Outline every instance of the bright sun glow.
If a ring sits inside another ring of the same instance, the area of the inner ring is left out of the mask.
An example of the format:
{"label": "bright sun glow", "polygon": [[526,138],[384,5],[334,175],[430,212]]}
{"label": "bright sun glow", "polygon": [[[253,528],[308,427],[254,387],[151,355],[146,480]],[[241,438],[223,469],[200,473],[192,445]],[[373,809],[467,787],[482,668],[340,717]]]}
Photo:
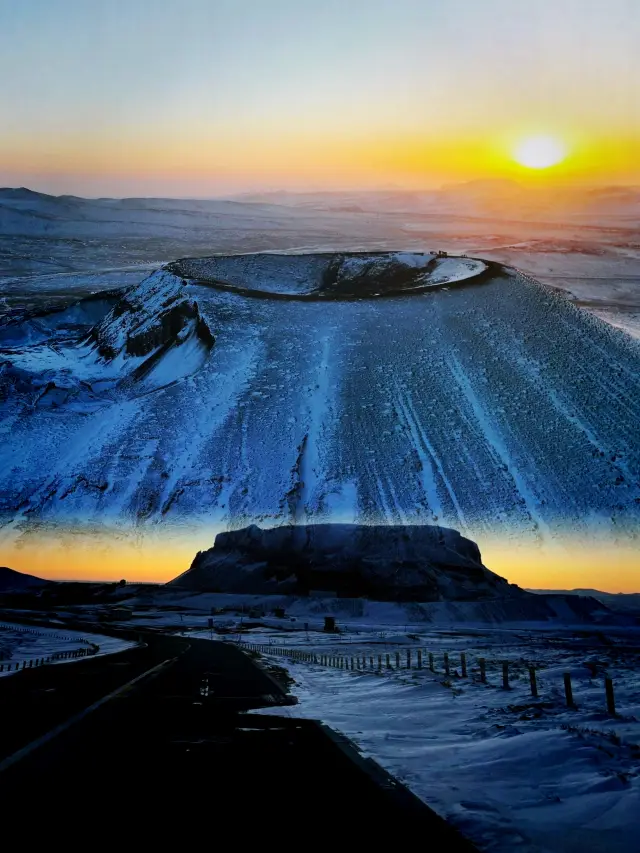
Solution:
{"label": "bright sun glow", "polygon": [[543,169],[557,164],[565,158],[566,154],[565,146],[558,140],[550,136],[537,136],[525,139],[516,148],[513,155],[515,160],[526,168]]}

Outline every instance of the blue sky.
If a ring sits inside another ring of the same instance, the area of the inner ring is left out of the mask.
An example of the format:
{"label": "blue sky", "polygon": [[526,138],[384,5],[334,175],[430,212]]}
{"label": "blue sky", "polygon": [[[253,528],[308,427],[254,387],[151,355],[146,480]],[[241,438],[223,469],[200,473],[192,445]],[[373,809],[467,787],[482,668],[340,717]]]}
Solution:
{"label": "blue sky", "polygon": [[[627,147],[640,139],[640,4],[635,0],[544,0],[529,4],[499,0],[324,0],[320,3],[303,0],[90,0],[0,0],[0,121],[0,181],[7,183],[41,180],[57,186],[86,182],[118,191],[145,176],[161,190],[195,179],[252,185],[322,181],[334,172],[338,181],[367,174],[384,181],[416,170],[416,146],[424,145],[426,183],[469,164],[469,174],[482,169],[481,148],[506,146],[520,134],[545,131],[584,140],[601,138]],[[460,148],[455,169],[442,153]]]}

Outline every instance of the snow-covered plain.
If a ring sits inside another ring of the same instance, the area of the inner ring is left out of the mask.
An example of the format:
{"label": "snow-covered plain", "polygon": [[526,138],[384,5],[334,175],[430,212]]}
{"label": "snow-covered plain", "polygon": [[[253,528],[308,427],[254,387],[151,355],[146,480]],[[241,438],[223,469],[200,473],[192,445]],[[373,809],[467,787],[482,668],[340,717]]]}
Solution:
{"label": "snow-covered plain", "polygon": [[[135,643],[103,635],[71,631],[62,625],[58,627],[25,626],[4,621],[0,623],[0,663],[4,668],[0,676],[8,676],[16,672],[14,664],[33,661],[57,653],[69,652],[99,646],[98,655],[106,655],[122,651],[135,645]],[[70,659],[59,659],[50,664],[65,664]],[[8,671],[6,664],[11,664],[12,670]]]}
{"label": "snow-covered plain", "polygon": [[565,292],[608,321],[638,336],[640,325],[640,245],[637,238],[640,217],[637,191],[632,188],[583,188],[549,196],[510,182],[489,181],[449,187],[437,192],[274,193],[231,200],[157,199],[85,199],[68,196],[55,197],[23,189],[0,189],[0,306],[61,304],[84,293],[136,283],[150,270],[178,257],[203,257],[218,253],[273,251],[395,250],[399,247],[422,252],[427,247],[495,259],[522,269]]}
{"label": "snow-covered plain", "polygon": [[[241,636],[244,642],[281,646],[324,655],[363,656],[368,670],[350,671],[268,655],[275,664],[284,665],[295,681],[291,689],[300,704],[271,712],[320,719],[343,733],[453,823],[487,853],[634,853],[637,849],[637,817],[640,811],[640,673],[637,666],[637,634],[621,634],[608,645],[599,645],[596,638],[565,631],[496,630],[488,629],[418,633],[375,631],[347,634],[339,638],[313,633],[255,630]],[[618,717],[606,715],[604,673],[614,678]],[[566,708],[562,676],[571,673],[575,708]],[[537,667],[539,699],[531,698],[528,664]],[[395,652],[400,650],[402,667],[406,667],[406,650],[411,648],[413,669],[395,669]],[[510,690],[502,689],[502,660],[510,661]],[[478,660],[481,656],[487,659],[487,685],[480,682]],[[467,652],[468,678],[461,677],[460,654]],[[445,650],[450,654],[451,677],[443,673]],[[416,669],[417,648],[424,649],[423,669]],[[428,651],[434,653],[436,673],[428,671]],[[383,672],[376,672],[380,653],[383,657]],[[390,653],[392,670],[386,669],[386,653]]]}

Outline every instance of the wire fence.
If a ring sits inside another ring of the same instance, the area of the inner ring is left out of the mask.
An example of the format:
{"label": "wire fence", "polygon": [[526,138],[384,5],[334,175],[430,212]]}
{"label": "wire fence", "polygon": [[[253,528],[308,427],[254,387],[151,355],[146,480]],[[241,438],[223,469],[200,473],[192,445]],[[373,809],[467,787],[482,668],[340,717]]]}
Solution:
{"label": "wire fence", "polygon": [[[486,685],[499,686],[505,690],[510,690],[517,663],[509,660],[489,661],[483,657],[470,657],[467,652],[443,652],[437,655],[425,649],[407,649],[400,651],[350,655],[310,651],[267,644],[253,644],[235,640],[240,647],[256,653],[286,658],[297,663],[306,663],[346,671],[381,675],[416,670],[425,670],[448,679],[469,679]],[[535,699],[540,698],[541,688],[537,666],[525,665],[530,695]],[[604,675],[604,696],[607,713],[612,716],[617,716],[616,712],[613,679]],[[563,672],[564,697],[567,707],[575,708],[571,672]]]}
{"label": "wire fence", "polygon": [[0,629],[15,633],[31,635],[64,642],[76,642],[82,644],[81,648],[64,650],[40,656],[17,661],[0,661],[0,673],[16,672],[64,660],[96,655],[100,650],[100,646],[83,637],[60,634],[49,631],[41,631],[34,628],[0,622]]}

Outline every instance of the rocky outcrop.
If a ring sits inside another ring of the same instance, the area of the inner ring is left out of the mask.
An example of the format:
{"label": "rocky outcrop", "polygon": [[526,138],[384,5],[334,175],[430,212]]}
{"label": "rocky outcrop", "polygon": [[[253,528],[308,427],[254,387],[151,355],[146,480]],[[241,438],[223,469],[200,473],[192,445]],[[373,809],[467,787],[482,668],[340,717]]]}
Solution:
{"label": "rocky outcrop", "polygon": [[326,295],[331,294],[337,297],[364,297],[386,293],[397,293],[417,288],[426,284],[429,274],[436,262],[435,256],[429,254],[423,255],[416,253],[374,253],[369,255],[365,254],[355,254],[335,255],[326,268],[321,287],[321,292]]}
{"label": "rocky outcrop", "polygon": [[182,345],[191,338],[196,338],[205,348],[210,349],[214,343],[214,338],[205,321],[201,316],[196,302],[190,298],[182,279],[166,270],[159,270],[139,284],[127,291],[102,321],[91,330],[88,341],[96,347],[102,359],[113,360],[118,356],[139,358],[165,352],[169,347]]}
{"label": "rocky outcrop", "polygon": [[307,594],[316,591],[330,592],[342,596],[401,601],[473,601],[526,594],[483,566],[478,546],[454,530],[435,526],[383,526],[321,524],[302,526],[285,526],[264,530],[254,525],[243,529],[218,534],[212,549],[197,554],[190,569],[171,583],[175,585],[204,591]]}
{"label": "rocky outcrop", "polygon": [[165,387],[196,372],[205,364],[215,340],[183,280],[162,268],[137,285],[125,290],[104,291],[56,310],[23,311],[21,316],[10,317],[0,328],[0,403],[11,398],[15,405],[25,404],[29,410],[38,409],[89,411],[106,400],[135,390],[138,380],[144,380],[144,392]]}

